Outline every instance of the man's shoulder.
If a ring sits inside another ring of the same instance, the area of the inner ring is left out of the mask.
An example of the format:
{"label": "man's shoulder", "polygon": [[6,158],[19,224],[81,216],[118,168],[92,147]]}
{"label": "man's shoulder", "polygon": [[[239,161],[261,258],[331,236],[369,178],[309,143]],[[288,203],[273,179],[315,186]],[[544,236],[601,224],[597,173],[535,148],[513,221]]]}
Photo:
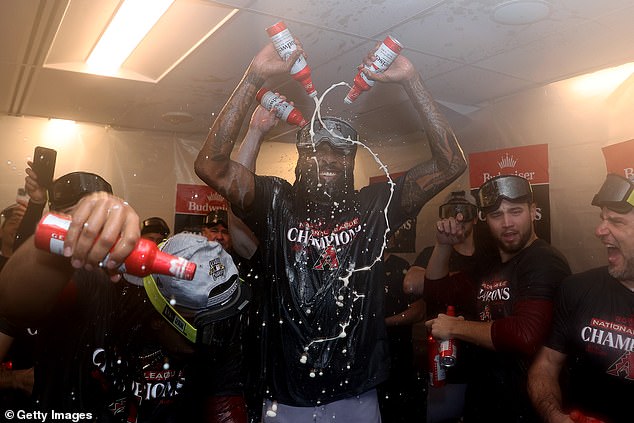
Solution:
{"label": "man's shoulder", "polygon": [[597,285],[601,281],[607,281],[613,278],[609,274],[606,266],[601,266],[576,273],[569,276],[564,280],[565,284],[575,285],[586,284]]}
{"label": "man's shoulder", "polygon": [[292,186],[287,180],[280,177],[274,176],[270,176],[256,175],[255,178],[256,195],[261,196],[277,196],[286,193],[291,196]]}
{"label": "man's shoulder", "polygon": [[525,249],[527,258],[542,260],[550,260],[562,263],[569,268],[568,261],[564,255],[555,247],[543,239],[537,238],[531,245]]}

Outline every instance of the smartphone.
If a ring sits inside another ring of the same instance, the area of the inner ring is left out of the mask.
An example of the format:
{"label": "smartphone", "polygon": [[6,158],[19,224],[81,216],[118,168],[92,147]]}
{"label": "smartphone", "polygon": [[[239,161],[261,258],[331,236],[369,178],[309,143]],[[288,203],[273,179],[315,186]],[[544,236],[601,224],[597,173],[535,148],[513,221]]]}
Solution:
{"label": "smartphone", "polygon": [[48,189],[52,182],[54,174],[57,151],[46,147],[37,146],[34,151],[32,169],[37,175],[38,183],[44,188]]}
{"label": "smartphone", "polygon": [[17,189],[16,202],[19,203],[24,204],[24,205],[28,204],[29,198],[28,194],[24,188],[19,188]]}

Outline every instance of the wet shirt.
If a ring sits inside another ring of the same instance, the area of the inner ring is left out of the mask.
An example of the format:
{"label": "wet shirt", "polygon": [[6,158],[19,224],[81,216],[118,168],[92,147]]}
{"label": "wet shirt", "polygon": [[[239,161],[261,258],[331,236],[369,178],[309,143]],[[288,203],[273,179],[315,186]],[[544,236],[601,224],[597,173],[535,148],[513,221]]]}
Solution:
{"label": "wet shirt", "polygon": [[[371,389],[387,378],[389,360],[383,310],[383,269],[380,261],[386,224],[385,210],[390,193],[388,184],[374,184],[359,191],[349,198],[346,205],[320,212],[300,201],[291,185],[279,178],[257,176],[255,205],[250,213],[241,216],[252,228],[261,242],[265,275],[261,283],[266,283],[270,293],[267,320],[267,373],[271,399],[290,405],[311,406],[353,396]],[[407,218],[398,208],[402,183],[401,178],[397,183],[388,216],[391,228],[398,228]]]}
{"label": "wet shirt", "polygon": [[38,410],[65,413],[90,413],[93,419],[106,422],[176,422],[178,400],[184,380],[183,365],[170,358],[160,346],[148,339],[148,319],[155,311],[147,299],[143,288],[124,283],[112,284],[107,277],[96,272],[77,271],[73,280],[75,291],[68,290],[47,321],[38,330],[35,377],[34,398]]}
{"label": "wet shirt", "polygon": [[608,274],[606,266],[574,275],[563,282],[556,306],[552,333],[545,345],[569,356],[567,360],[570,379],[563,385],[562,392],[565,396],[565,406],[582,410],[588,415],[610,422],[620,422],[631,421],[631,402],[634,397],[634,293]]}

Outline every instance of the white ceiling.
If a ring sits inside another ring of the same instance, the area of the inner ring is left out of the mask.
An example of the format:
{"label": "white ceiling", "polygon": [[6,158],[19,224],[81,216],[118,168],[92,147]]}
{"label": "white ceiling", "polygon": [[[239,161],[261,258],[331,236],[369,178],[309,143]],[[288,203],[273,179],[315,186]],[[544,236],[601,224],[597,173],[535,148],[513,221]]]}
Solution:
{"label": "white ceiling", "polygon": [[[551,0],[549,17],[536,23],[523,25],[503,25],[492,20],[493,9],[504,0],[238,0],[229,1],[181,0],[176,1],[239,8],[239,12],[158,83],[131,81],[47,68],[43,65],[68,5],[85,10],[87,20],[107,20],[115,0],[1,0],[0,8],[0,113],[15,116],[25,115],[60,118],[110,125],[117,128],[178,132],[197,134],[206,132],[215,113],[219,111],[239,80],[252,57],[268,40],[265,28],[283,19],[293,34],[302,41],[312,70],[314,83],[320,94],[333,83],[352,81],[358,64],[369,49],[391,32],[405,47],[403,53],[417,66],[430,90],[454,125],[461,126],[468,118],[468,113],[500,98],[591,71],[634,61],[634,3],[630,0]],[[401,89],[378,85],[351,105],[342,103],[348,88],[338,87],[327,96],[322,106],[322,114],[354,119],[361,130],[408,133],[414,131],[412,112]],[[281,91],[309,116],[315,106],[298,84],[289,78],[268,81],[267,86]],[[161,117],[168,112],[189,113],[193,118],[192,122],[175,124]],[[188,22],[181,22],[178,31],[168,33],[162,45],[169,46],[169,39],[188,34]],[[276,137],[291,128],[281,125]]]}

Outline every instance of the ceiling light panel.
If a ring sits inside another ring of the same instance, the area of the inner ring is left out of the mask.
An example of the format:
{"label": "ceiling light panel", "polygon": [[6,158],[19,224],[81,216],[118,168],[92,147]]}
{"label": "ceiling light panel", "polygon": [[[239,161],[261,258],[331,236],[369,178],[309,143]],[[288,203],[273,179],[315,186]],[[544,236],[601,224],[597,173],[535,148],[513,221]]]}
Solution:
{"label": "ceiling light panel", "polygon": [[[155,83],[159,81],[199,45],[234,14],[237,10],[198,0],[176,0],[141,41],[118,69],[110,72],[109,76]],[[93,0],[89,1],[71,0],[68,5],[44,64],[45,67],[69,71],[98,74],[90,69],[86,62],[92,50],[120,7],[121,0]]]}

